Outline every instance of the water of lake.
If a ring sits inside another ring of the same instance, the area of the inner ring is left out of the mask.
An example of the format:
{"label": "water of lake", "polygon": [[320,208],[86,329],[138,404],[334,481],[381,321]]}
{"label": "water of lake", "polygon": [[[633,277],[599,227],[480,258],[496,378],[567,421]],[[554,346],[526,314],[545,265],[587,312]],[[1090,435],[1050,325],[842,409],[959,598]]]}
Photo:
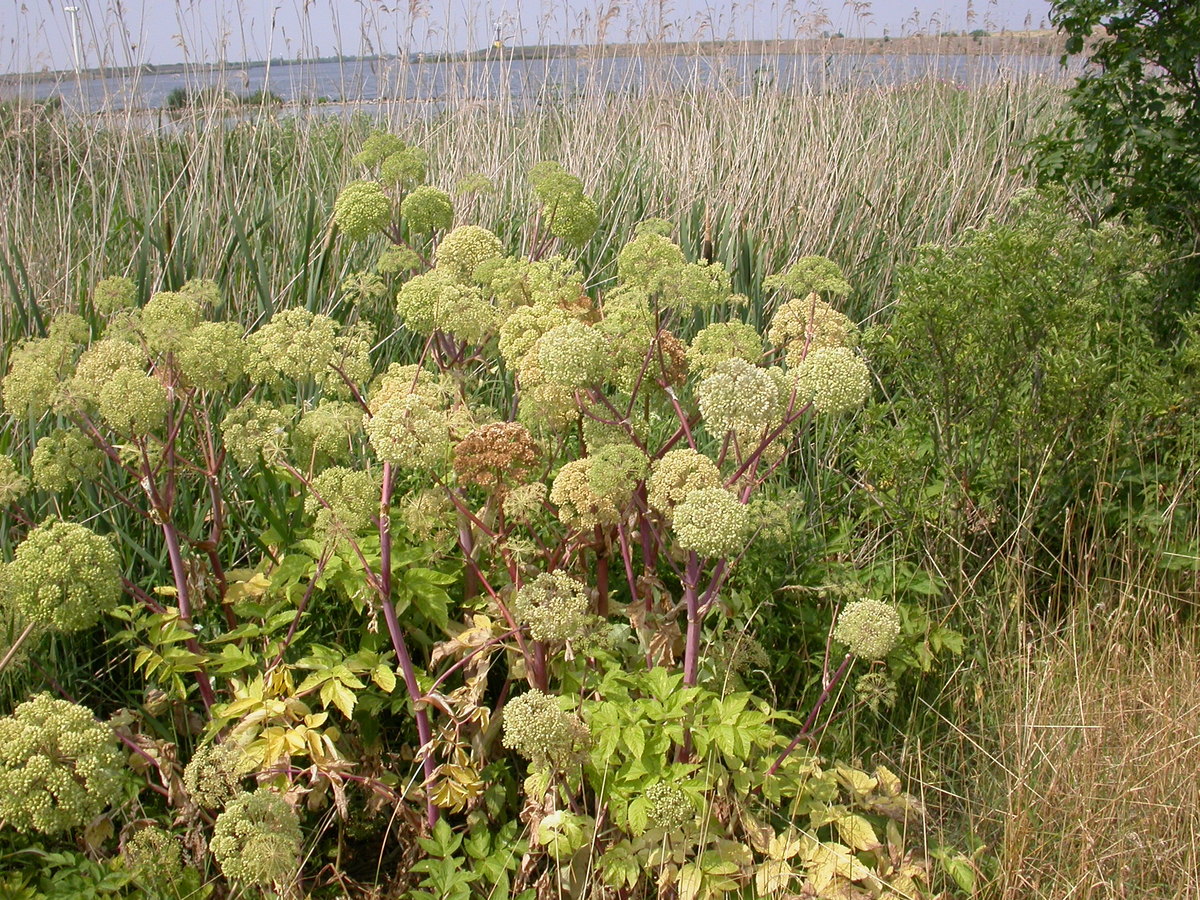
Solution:
{"label": "water of lake", "polygon": [[174,89],[219,88],[242,95],[268,89],[289,103],[374,104],[389,101],[441,103],[450,100],[492,100],[503,97],[528,101],[580,93],[702,89],[751,93],[757,90],[837,90],[864,85],[894,86],[930,78],[965,87],[1024,77],[1066,78],[1055,57],[1026,55],[813,54],[788,54],[611,56],[593,59],[571,58],[536,60],[493,59],[462,62],[393,60],[232,66],[216,72],[204,67],[181,73],[143,73],[117,78],[75,78],[69,75],[57,80],[28,80],[0,85],[0,97],[39,100],[60,96],[65,107],[81,114],[161,108]]}

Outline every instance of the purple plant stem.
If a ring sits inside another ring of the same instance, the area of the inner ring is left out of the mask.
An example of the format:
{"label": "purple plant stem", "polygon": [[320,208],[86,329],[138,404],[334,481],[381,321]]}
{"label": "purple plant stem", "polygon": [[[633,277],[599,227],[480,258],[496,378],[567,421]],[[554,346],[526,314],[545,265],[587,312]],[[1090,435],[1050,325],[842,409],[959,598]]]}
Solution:
{"label": "purple plant stem", "polygon": [[392,488],[391,463],[384,463],[379,526],[381,563],[378,591],[390,639],[403,675],[406,688],[413,706],[419,738],[423,754],[422,764],[425,776],[427,823],[432,828],[440,820],[440,811],[432,799],[432,783],[436,766],[432,754],[432,728],[405,639],[398,620],[392,598],[390,503]]}
{"label": "purple plant stem", "polygon": [[847,654],[839,667],[826,684],[800,730],[768,770],[766,774],[770,776],[774,775],[787,758],[810,732],[822,708],[831,695],[833,690],[840,682],[848,670],[853,659],[852,654]]}
{"label": "purple plant stem", "polygon": [[697,685],[700,641],[700,626],[699,599],[697,587],[700,571],[699,556],[693,551],[689,551],[683,583],[687,617],[687,626],[685,646],[684,675],[684,685],[693,686]]}

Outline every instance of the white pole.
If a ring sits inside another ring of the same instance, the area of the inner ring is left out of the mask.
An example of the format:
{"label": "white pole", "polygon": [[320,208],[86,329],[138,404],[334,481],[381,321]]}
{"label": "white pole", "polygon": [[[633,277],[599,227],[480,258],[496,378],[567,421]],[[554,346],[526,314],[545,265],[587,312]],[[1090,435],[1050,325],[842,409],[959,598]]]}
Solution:
{"label": "white pole", "polygon": [[79,6],[66,6],[65,11],[70,15],[72,26],[72,46],[75,72],[78,77],[80,71],[80,37],[78,16]]}

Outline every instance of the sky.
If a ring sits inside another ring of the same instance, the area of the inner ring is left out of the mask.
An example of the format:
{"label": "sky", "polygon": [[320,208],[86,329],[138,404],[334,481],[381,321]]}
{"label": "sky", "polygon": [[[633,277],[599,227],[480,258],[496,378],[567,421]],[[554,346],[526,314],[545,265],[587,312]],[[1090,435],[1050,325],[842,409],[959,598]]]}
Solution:
{"label": "sky", "polygon": [[102,0],[0,0],[0,73],[72,69],[77,51],[81,67],[150,63],[238,61],[278,58],[474,49],[489,44],[498,31],[507,44],[580,43],[673,40],[746,39],[813,36],[841,32],[849,36],[897,36],[915,32],[1020,30],[1048,26],[1049,0],[885,0],[675,0],[483,0]]}

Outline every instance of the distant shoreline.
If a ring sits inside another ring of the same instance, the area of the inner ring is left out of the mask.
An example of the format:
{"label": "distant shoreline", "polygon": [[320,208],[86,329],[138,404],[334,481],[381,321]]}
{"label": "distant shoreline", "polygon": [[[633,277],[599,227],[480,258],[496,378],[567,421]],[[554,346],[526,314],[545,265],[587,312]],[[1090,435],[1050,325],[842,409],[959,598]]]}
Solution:
{"label": "distant shoreline", "polygon": [[[356,56],[348,55],[324,57],[208,63],[186,63],[81,69],[79,75],[86,79],[129,77],[135,75],[199,74],[333,63],[392,63],[403,60],[411,64],[580,58],[584,59],[644,56],[733,56],[795,54],[902,55],[988,55],[1061,56],[1064,52],[1064,38],[1052,31],[955,34],[854,38],[836,36],[789,40],[720,41],[637,44],[618,43],[599,45],[537,45],[490,48],[452,53]],[[0,85],[61,81],[76,74],[70,69],[0,75]]]}

